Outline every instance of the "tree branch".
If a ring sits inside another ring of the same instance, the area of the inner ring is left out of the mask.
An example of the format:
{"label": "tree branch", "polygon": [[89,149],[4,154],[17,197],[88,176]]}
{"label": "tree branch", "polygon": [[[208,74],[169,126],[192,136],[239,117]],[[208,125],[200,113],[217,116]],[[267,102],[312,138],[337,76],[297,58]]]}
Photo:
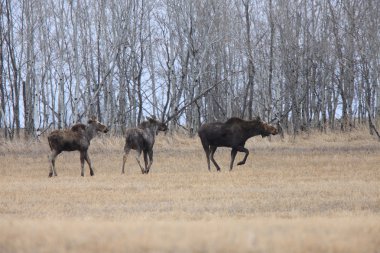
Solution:
{"label": "tree branch", "polygon": [[226,80],[226,78],[225,78],[221,80],[220,80],[210,87],[204,90],[197,96],[187,103],[181,108],[175,111],[175,113],[174,113],[167,118],[165,122],[166,123],[168,122],[180,114],[189,106],[196,102],[196,101],[200,99],[210,91],[222,82]]}

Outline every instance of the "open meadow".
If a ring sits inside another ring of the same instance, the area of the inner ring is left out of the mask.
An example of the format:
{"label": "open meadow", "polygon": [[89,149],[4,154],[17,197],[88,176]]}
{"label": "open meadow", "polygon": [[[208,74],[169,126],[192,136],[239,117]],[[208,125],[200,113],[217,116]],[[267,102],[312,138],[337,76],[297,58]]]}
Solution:
{"label": "open meadow", "polygon": [[[314,134],[301,136],[294,140],[287,135],[283,141],[277,135],[270,139],[258,137],[249,140],[246,146],[251,152],[244,166],[235,166],[232,172],[228,171],[231,150],[219,148],[215,156],[222,170],[219,174],[212,165],[212,172],[207,171],[206,159],[198,137],[190,138],[183,136],[158,134],[156,141],[153,165],[148,175],[142,175],[132,152],[126,164],[126,174],[120,175],[123,151],[124,139],[103,135],[93,139],[89,152],[95,171],[95,176],[90,178],[87,164],[84,178],[80,177],[79,152],[63,153],[57,158],[56,165],[58,177],[48,178],[49,169],[48,160],[49,149],[46,136],[39,142],[29,141],[0,142],[0,253],[35,252],[276,252],[380,252],[380,144],[364,130],[343,134]],[[234,164],[244,156],[239,153]]]}

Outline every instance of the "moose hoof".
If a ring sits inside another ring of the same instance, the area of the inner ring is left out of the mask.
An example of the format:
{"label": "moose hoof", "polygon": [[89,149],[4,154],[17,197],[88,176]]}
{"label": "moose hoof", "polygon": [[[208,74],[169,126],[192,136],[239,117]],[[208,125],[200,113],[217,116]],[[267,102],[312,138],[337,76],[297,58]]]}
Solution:
{"label": "moose hoof", "polygon": [[52,172],[49,173],[49,178],[52,177],[58,176],[57,175],[57,174]]}
{"label": "moose hoof", "polygon": [[245,164],[245,162],[241,162],[237,163],[238,166],[241,165]]}

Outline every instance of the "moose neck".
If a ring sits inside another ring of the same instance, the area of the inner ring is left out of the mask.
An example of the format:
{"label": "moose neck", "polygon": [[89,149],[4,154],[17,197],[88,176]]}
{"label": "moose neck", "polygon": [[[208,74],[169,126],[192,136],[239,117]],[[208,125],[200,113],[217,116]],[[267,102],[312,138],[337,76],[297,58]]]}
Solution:
{"label": "moose neck", "polygon": [[88,141],[92,141],[90,140],[92,139],[96,136],[97,132],[96,127],[91,124],[87,125],[87,126],[85,130],[85,135]]}
{"label": "moose neck", "polygon": [[158,127],[157,125],[150,125],[147,129],[147,131],[153,138],[154,140]]}
{"label": "moose neck", "polygon": [[248,122],[244,125],[244,127],[247,131],[247,135],[249,136],[248,138],[262,134],[261,133],[259,126],[258,128],[259,124],[257,121],[250,121]]}

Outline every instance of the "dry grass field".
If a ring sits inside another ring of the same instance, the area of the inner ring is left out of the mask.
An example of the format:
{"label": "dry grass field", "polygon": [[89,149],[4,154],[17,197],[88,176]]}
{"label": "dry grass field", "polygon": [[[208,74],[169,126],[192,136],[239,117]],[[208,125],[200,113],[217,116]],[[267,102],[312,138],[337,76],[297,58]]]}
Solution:
{"label": "dry grass field", "polygon": [[[301,136],[296,139],[272,137],[271,141],[257,137],[250,139],[247,145],[250,155],[245,166],[235,166],[232,172],[228,171],[230,154],[228,149],[217,149],[216,158],[223,172],[208,172],[205,158],[198,138],[191,139],[183,136],[158,135],[155,149],[155,158],[150,174],[143,176],[132,154],[127,162],[127,171],[125,175],[120,174],[124,139],[104,136],[94,139],[89,151],[95,170],[95,176],[90,178],[88,167],[84,178],[80,177],[79,153],[64,153],[59,156],[56,163],[58,178],[48,178],[48,145],[45,136],[40,143],[27,141],[7,142],[0,140],[0,252],[160,252],[374,252],[380,252],[380,143],[363,131],[356,131],[349,134],[316,134]],[[242,160],[242,154],[238,154],[237,161]]]}

